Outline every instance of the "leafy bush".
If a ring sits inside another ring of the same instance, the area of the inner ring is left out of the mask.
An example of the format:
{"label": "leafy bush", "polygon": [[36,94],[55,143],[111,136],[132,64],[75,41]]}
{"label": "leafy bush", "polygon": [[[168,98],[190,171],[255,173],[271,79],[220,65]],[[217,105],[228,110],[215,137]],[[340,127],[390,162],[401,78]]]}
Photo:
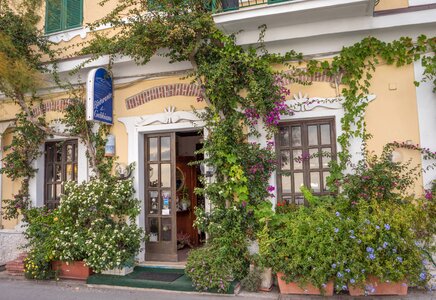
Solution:
{"label": "leafy bush", "polygon": [[353,169],[352,174],[345,175],[340,184],[343,190],[343,195],[347,196],[350,201],[366,200],[370,200],[374,199],[395,201],[404,198],[410,191],[416,181],[419,167],[411,168],[410,161],[406,163],[392,162],[391,157],[392,149],[386,146],[383,152],[380,156],[375,156],[368,155],[366,160],[361,160]]}
{"label": "leafy bush", "polygon": [[[410,284],[424,286],[429,277],[424,268],[423,261],[425,259],[424,242],[418,235],[426,227],[429,220],[422,201],[406,202],[399,204],[374,200],[359,202],[353,211],[348,212],[348,217],[339,215],[340,223],[347,225],[342,228],[342,234],[338,234],[342,240],[339,245],[339,257],[332,267],[336,272],[336,282],[340,287],[348,284],[355,285],[363,285],[370,274],[384,281],[398,282],[406,279]],[[345,243],[348,248],[342,248]]]}
{"label": "leafy bush", "polygon": [[51,262],[53,258],[54,242],[54,227],[56,226],[53,214],[45,208],[32,208],[27,211],[27,227],[24,234],[27,241],[26,247],[30,249],[27,257],[24,262],[25,266],[25,277],[31,279],[48,279],[53,277],[54,273],[51,269]]}
{"label": "leafy bush", "polygon": [[246,223],[246,213],[241,212],[246,208],[241,206],[240,208],[224,209],[216,208],[207,218],[207,226],[210,236],[206,247],[190,251],[185,271],[188,277],[192,279],[194,287],[198,290],[205,291],[215,289],[219,292],[226,292],[233,280],[240,280],[247,274],[249,262],[249,256],[247,248],[247,236],[240,228],[247,228]]}
{"label": "leafy bush", "polygon": [[67,183],[59,207],[51,212],[43,208],[28,210],[28,225],[25,235],[29,242],[30,253],[26,261],[26,274],[29,278],[46,279],[55,275],[50,270],[50,264],[52,260],[71,261],[78,261],[82,260],[97,273],[107,269],[133,265],[135,256],[139,250],[143,232],[136,224],[135,219],[139,212],[139,201],[133,198],[134,189],[130,180],[120,181],[113,178],[102,180],[95,179],[79,185],[73,182]]}
{"label": "leafy bush", "polygon": [[63,261],[71,261],[82,260],[96,272],[134,264],[134,256],[139,252],[142,230],[136,226],[135,218],[139,213],[139,201],[133,198],[133,186],[130,180],[121,181],[112,179],[106,180],[95,179],[80,185],[68,182],[65,186],[65,193],[62,198],[58,211],[59,224],[58,228],[59,232],[55,240],[54,256]]}
{"label": "leafy bush", "polygon": [[[270,225],[267,237],[268,241],[260,241],[260,256],[268,256],[266,259],[274,271],[284,273],[284,279],[288,282],[292,281],[300,283],[303,287],[306,283],[310,283],[322,289],[324,288],[328,281],[334,277],[335,273],[331,266],[338,260],[339,254],[347,248],[346,244],[342,242],[341,236],[332,234],[341,228],[340,220],[336,216],[334,211],[329,207],[320,205],[308,207],[302,206],[298,209],[294,211],[290,211],[284,214],[276,214]],[[269,249],[263,246],[265,243],[269,244]]]}
{"label": "leafy bush", "polygon": [[262,279],[261,274],[259,269],[255,267],[254,269],[250,271],[246,277],[241,281],[241,286],[246,290],[250,292],[256,292],[259,290],[261,283]]}

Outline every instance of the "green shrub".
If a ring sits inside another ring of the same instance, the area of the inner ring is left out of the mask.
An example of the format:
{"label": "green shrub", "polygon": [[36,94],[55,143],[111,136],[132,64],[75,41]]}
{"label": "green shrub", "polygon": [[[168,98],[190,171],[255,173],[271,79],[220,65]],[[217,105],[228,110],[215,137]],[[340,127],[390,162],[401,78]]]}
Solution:
{"label": "green shrub", "polygon": [[249,272],[247,276],[243,278],[241,282],[241,286],[246,290],[250,292],[256,292],[259,290],[261,283],[262,279],[260,271],[258,268],[254,268],[253,270]]}
{"label": "green shrub", "polygon": [[25,235],[29,242],[30,251],[26,263],[26,277],[38,279],[46,279],[55,275],[50,270],[50,265],[52,260],[71,261],[78,261],[82,260],[97,273],[109,269],[133,265],[135,255],[139,252],[143,231],[136,224],[135,219],[139,212],[139,201],[133,198],[134,189],[130,180],[120,181],[113,178],[102,180],[95,179],[79,185],[73,182],[67,183],[58,208],[52,211],[42,208],[28,210],[28,225]]}

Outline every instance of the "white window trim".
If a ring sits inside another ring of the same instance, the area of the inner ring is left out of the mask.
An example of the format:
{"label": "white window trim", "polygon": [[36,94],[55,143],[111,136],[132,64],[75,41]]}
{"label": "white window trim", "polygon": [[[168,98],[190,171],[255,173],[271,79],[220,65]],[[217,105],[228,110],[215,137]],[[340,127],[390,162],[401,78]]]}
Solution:
{"label": "white window trim", "polygon": [[[34,161],[33,166],[37,171],[34,177],[30,180],[29,185],[29,191],[31,202],[33,207],[40,207],[44,206],[45,165],[45,154],[44,156],[46,142],[53,142],[60,141],[71,140],[71,138],[67,138],[54,136],[53,138],[47,138],[44,144],[40,145],[39,149],[42,154]],[[78,144],[78,167],[77,182],[80,183],[89,180],[89,169],[88,160],[86,156],[86,147],[79,139]]]}
{"label": "white window trim", "polygon": [[[317,98],[319,97],[309,98],[301,93],[294,95],[294,100],[287,100],[285,103],[294,109],[294,113],[292,116],[286,115],[281,117],[281,122],[292,121],[309,118],[318,119],[329,117],[333,117],[335,121],[336,139],[344,133],[341,127],[341,120],[345,113],[342,104],[344,100],[344,97],[324,98]],[[350,145],[349,149],[351,156],[351,162],[354,164],[363,158],[363,154],[361,151],[362,139],[354,137],[350,141]],[[266,132],[263,128],[263,123],[261,122],[256,126],[261,135],[259,139],[252,137],[248,138],[250,142],[259,142],[264,147],[267,145]],[[269,180],[269,185],[274,187],[274,197],[271,197],[270,200],[275,208],[277,201],[277,175],[274,170]],[[373,101],[376,97],[375,95],[369,95],[362,101],[369,102]],[[342,149],[341,145],[336,140],[336,152],[339,153]],[[344,171],[349,174],[352,170],[348,168]],[[304,103],[312,103],[308,105]]]}
{"label": "white window trim", "polygon": [[[424,69],[421,64],[421,60],[419,60],[414,63],[415,80],[422,83],[416,88],[416,97],[418,113],[418,119],[420,139],[420,146],[423,148],[428,148],[432,151],[435,151],[436,147],[436,139],[433,137],[436,129],[436,94],[433,93],[433,84],[431,81],[427,82],[422,82]],[[422,172],[423,184],[425,189],[431,188],[431,183],[436,177],[436,169],[430,168],[429,170]],[[422,166],[423,170],[436,163],[436,160],[424,160],[422,157]]]}

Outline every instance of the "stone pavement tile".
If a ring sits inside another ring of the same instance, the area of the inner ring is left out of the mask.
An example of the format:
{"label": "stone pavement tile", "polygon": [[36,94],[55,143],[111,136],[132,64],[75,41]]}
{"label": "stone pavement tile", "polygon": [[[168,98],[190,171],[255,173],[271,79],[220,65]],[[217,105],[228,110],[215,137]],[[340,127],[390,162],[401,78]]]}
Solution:
{"label": "stone pavement tile", "polygon": [[420,289],[413,288],[409,288],[409,292],[407,296],[369,296],[353,297],[349,295],[335,295],[331,297],[316,296],[302,295],[279,295],[279,300],[319,300],[323,299],[342,300],[436,300],[436,292],[432,292]]}

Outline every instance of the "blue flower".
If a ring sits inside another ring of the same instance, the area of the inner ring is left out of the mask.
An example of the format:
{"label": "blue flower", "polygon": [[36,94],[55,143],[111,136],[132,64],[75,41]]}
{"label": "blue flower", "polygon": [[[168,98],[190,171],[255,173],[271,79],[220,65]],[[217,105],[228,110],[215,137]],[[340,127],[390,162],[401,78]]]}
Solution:
{"label": "blue flower", "polygon": [[350,283],[353,284],[355,283],[355,279],[351,278],[353,279],[350,279]]}
{"label": "blue flower", "polygon": [[345,285],[343,285],[342,288],[342,290],[347,290],[347,286]]}
{"label": "blue flower", "polygon": [[367,270],[363,269],[361,271],[362,273],[366,273],[364,272]]}
{"label": "blue flower", "polygon": [[388,224],[384,224],[384,228],[387,230],[390,230],[390,225]]}
{"label": "blue flower", "polygon": [[371,254],[369,254],[368,258],[372,260],[376,259],[375,258],[375,256],[372,252]]}
{"label": "blue flower", "polygon": [[374,249],[370,247],[367,247],[366,250],[368,253],[373,253],[374,251]]}
{"label": "blue flower", "polygon": [[399,256],[395,259],[399,262],[402,263],[403,260],[401,256],[400,258]]}
{"label": "blue flower", "polygon": [[348,268],[344,270],[348,273],[350,273],[350,269],[349,270]]}
{"label": "blue flower", "polygon": [[339,229],[338,228],[334,228],[334,232],[337,233],[339,232]]}
{"label": "blue flower", "polygon": [[350,235],[351,240],[352,239],[354,239],[357,238],[353,235]]}
{"label": "blue flower", "polygon": [[359,245],[361,242],[360,238],[357,242],[358,242]]}
{"label": "blue flower", "polygon": [[334,263],[330,266],[332,266],[332,268],[336,268],[337,265]]}
{"label": "blue flower", "polygon": [[367,219],[365,219],[365,223],[368,224],[372,223]]}
{"label": "blue flower", "polygon": [[380,229],[380,226],[376,225],[376,227],[375,227],[377,230]]}
{"label": "blue flower", "polygon": [[337,276],[338,278],[342,278],[343,276],[344,275],[339,272],[337,274]]}
{"label": "blue flower", "polygon": [[383,248],[386,248],[388,245],[388,243],[386,242],[383,243]]}
{"label": "blue flower", "polygon": [[354,234],[354,230],[350,230],[349,233]]}
{"label": "blue flower", "polygon": [[426,273],[425,272],[421,272],[423,273],[419,273],[421,274],[419,275],[421,280],[422,280],[422,281],[426,279]]}
{"label": "blue flower", "polygon": [[397,253],[397,249],[395,248],[393,249],[392,250],[393,253]]}
{"label": "blue flower", "polygon": [[340,215],[340,214],[341,213],[337,212],[335,213],[338,218]]}

